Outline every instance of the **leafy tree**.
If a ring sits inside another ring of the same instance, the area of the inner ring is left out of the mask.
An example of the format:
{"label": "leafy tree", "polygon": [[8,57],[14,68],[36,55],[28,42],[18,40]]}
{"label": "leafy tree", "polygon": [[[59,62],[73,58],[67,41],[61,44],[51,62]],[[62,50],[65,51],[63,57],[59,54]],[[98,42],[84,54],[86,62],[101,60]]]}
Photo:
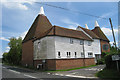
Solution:
{"label": "leafy tree", "polygon": [[22,52],[22,39],[20,36],[18,39],[13,37],[11,39],[10,37],[10,42],[8,44],[10,48],[9,52],[8,53],[4,53],[3,56],[3,58],[6,62],[17,65],[20,64]]}
{"label": "leafy tree", "polygon": [[3,55],[2,61],[4,62],[8,62],[8,53],[7,52],[3,53],[2,57]]}

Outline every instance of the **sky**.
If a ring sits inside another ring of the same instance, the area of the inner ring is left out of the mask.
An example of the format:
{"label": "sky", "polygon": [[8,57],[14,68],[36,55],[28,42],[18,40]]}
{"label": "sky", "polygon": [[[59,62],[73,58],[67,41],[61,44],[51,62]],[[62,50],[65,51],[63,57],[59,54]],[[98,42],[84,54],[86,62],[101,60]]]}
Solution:
{"label": "sky", "polygon": [[[8,0],[6,0],[2,2],[2,12],[1,10],[2,16],[2,22],[1,20],[2,25],[2,29],[0,32],[0,41],[2,41],[2,47],[0,51],[0,57],[2,57],[2,55],[4,52],[8,52],[10,48],[8,45],[9,41],[9,38],[14,37],[18,38],[19,37],[25,38],[24,37],[28,30],[31,26],[33,22],[37,16],[40,10],[40,7],[43,6],[45,14],[53,26],[54,25],[55,25],[67,28],[74,29],[79,25],[83,27],[85,27],[85,24],[87,24],[89,28],[90,29],[94,29],[95,21],[96,20],[97,20],[99,25],[102,30],[106,35],[110,41],[110,44],[113,44],[113,38],[111,28],[109,22],[109,18],[113,19],[112,20],[113,25],[115,33],[117,43],[118,45],[118,2],[43,2],[50,5],[52,5],[57,6],[65,8],[70,9],[70,11],[65,10],[49,6],[32,2],[26,1],[28,2],[8,2]],[[103,17],[107,19],[105,19],[99,18],[82,14],[80,13],[84,13],[88,14]]]}

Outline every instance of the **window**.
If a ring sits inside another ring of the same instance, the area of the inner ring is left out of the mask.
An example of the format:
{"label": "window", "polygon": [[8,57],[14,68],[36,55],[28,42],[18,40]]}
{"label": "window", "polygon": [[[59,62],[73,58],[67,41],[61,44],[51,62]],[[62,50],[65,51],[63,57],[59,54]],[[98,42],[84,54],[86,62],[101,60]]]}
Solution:
{"label": "window", "polygon": [[40,50],[40,40],[38,43],[38,47]]}
{"label": "window", "polygon": [[69,55],[70,57],[70,53],[69,51]]}
{"label": "window", "polygon": [[91,52],[89,52],[88,55],[88,57],[93,57],[93,53]]}
{"label": "window", "polygon": [[68,52],[67,53],[67,57],[70,57],[70,54],[72,53]]}
{"label": "window", "polygon": [[74,39],[70,38],[70,44],[73,44],[73,40]]}
{"label": "window", "polygon": [[109,45],[107,44],[103,44],[103,50],[108,50],[109,49]]}
{"label": "window", "polygon": [[84,53],[82,51],[81,53],[81,57],[84,57]]}
{"label": "window", "polygon": [[67,58],[69,55],[67,51],[67,53]]}
{"label": "window", "polygon": [[84,43],[84,41],[82,40],[80,40],[80,45],[83,45]]}
{"label": "window", "polygon": [[88,46],[91,46],[92,44],[92,42],[90,41],[88,41]]}
{"label": "window", "polygon": [[60,59],[60,52],[58,52],[58,56]]}
{"label": "window", "polygon": [[75,51],[75,56],[76,58],[77,54]]}

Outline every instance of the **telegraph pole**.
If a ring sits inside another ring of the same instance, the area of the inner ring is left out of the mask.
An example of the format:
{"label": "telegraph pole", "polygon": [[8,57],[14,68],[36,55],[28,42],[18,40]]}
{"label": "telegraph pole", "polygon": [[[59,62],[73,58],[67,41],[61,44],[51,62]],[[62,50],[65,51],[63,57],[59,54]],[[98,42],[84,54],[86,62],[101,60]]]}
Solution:
{"label": "telegraph pole", "polygon": [[109,19],[112,31],[114,42],[115,47],[117,51],[117,49],[116,42],[114,32],[112,22],[110,17]]}

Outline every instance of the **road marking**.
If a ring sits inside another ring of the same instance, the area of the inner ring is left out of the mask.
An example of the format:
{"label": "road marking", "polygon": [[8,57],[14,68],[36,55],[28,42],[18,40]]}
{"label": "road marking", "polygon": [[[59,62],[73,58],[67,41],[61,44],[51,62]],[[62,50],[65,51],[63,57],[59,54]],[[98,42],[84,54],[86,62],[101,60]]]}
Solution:
{"label": "road marking", "polygon": [[81,76],[71,75],[67,75],[55,73],[56,74],[52,74],[54,75],[65,76],[69,77],[82,78],[92,78],[90,79],[94,78],[94,79],[98,77],[91,77]]}
{"label": "road marking", "polygon": [[48,73],[46,74],[50,74],[52,73]]}
{"label": "road marking", "polygon": [[64,75],[70,77],[82,78],[98,78],[96,77],[91,77],[81,76],[69,75]]}
{"label": "road marking", "polygon": [[8,69],[10,70],[9,71],[19,74],[21,73],[13,70]]}
{"label": "road marking", "polygon": [[24,74],[24,76],[32,78],[36,78],[36,77]]}
{"label": "road marking", "polygon": [[72,72],[74,73],[70,73],[73,74],[77,74],[79,72]]}
{"label": "road marking", "polygon": [[95,71],[99,71],[103,69],[93,68],[89,68],[91,69],[85,69],[83,70]]}
{"label": "road marking", "polygon": [[3,67],[1,68],[5,68],[7,67]]}

